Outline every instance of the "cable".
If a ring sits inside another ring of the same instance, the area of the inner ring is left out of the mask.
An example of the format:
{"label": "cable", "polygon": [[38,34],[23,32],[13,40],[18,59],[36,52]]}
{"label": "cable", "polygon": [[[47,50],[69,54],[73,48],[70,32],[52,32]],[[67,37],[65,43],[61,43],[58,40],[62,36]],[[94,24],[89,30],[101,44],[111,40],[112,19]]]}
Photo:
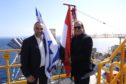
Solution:
{"label": "cable", "polygon": [[120,29],[116,27],[103,21],[96,18],[88,14],[77,9],[76,11],[77,11],[83,15],[84,15],[96,21],[109,27],[114,29],[115,31],[115,28],[118,32],[119,30]]}
{"label": "cable", "polygon": [[101,24],[106,24],[106,22],[105,22],[93,17],[90,15],[81,11],[77,9],[78,12],[88,17],[97,21],[98,22],[103,23]]}

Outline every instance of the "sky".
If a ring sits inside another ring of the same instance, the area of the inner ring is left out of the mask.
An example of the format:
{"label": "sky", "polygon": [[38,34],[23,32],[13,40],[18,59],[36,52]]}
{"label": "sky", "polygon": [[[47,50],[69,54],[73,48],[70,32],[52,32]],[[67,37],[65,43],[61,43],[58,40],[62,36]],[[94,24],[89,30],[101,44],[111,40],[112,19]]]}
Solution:
{"label": "sky", "polygon": [[[34,33],[33,28],[33,26],[36,21],[35,8],[37,7],[40,12],[41,12],[43,20],[48,28],[55,28],[56,30],[56,35],[61,35],[63,27],[64,27],[64,23],[68,7],[62,4],[65,3],[76,5],[77,11],[76,10],[78,20],[82,21],[85,27],[86,33],[91,34],[98,34],[111,33],[109,34],[120,33],[125,34],[126,32],[126,8],[126,0],[0,0],[0,37],[13,37],[30,36]],[[107,23],[105,24],[101,23],[103,22]]]}

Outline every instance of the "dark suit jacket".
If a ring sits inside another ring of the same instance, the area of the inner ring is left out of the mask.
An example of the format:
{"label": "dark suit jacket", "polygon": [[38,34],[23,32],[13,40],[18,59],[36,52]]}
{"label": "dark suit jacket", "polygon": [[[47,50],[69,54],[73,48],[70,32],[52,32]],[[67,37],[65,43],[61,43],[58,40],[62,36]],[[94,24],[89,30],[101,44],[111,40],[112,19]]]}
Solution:
{"label": "dark suit jacket", "polygon": [[[79,78],[80,78],[90,71],[91,59],[91,55],[93,43],[92,38],[86,34],[82,34],[78,36],[74,36],[72,39],[71,46],[71,66],[72,70],[71,71],[71,75],[76,77]],[[63,47],[61,45],[60,48],[60,58],[64,63],[65,58],[65,54],[64,54],[65,52]]]}
{"label": "dark suit jacket", "polygon": [[[38,73],[40,66],[41,61],[41,57],[37,41],[34,35],[30,37],[25,39],[23,42],[21,50],[21,69],[25,77],[29,76],[30,75],[37,76],[38,74]],[[45,39],[43,40],[44,42],[44,47],[46,48]],[[45,50],[46,53],[46,49]]]}
{"label": "dark suit jacket", "polygon": [[71,48],[71,60],[72,64],[71,62],[72,70],[72,75],[76,76],[77,77],[81,77],[85,74],[90,71],[91,57],[92,48],[93,44],[92,39],[91,37],[85,34],[81,34],[81,35],[73,37],[72,39]]}

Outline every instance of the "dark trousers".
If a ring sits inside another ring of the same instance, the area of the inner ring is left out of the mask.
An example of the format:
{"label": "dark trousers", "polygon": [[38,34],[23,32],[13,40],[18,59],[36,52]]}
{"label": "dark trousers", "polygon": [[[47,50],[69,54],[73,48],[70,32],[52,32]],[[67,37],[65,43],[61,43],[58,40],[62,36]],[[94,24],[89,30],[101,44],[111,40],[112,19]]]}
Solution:
{"label": "dark trousers", "polygon": [[38,73],[38,77],[34,78],[36,79],[36,81],[32,83],[28,82],[26,83],[29,84],[37,84],[38,78],[39,80],[39,84],[47,84],[47,78],[45,74],[45,68],[43,67],[41,67]]}
{"label": "dark trousers", "polygon": [[88,78],[82,79],[75,78],[74,81],[75,84],[89,84],[90,78],[89,76]]}

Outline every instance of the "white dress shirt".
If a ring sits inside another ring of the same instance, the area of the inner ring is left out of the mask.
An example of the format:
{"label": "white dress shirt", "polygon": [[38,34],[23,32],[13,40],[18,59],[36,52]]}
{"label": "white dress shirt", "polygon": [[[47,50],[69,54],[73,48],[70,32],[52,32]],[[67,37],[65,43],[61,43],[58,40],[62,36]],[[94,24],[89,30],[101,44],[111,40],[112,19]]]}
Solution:
{"label": "white dress shirt", "polygon": [[41,62],[40,67],[45,66],[45,52],[44,43],[42,38],[39,38],[35,36],[37,41],[40,52],[41,56]]}

